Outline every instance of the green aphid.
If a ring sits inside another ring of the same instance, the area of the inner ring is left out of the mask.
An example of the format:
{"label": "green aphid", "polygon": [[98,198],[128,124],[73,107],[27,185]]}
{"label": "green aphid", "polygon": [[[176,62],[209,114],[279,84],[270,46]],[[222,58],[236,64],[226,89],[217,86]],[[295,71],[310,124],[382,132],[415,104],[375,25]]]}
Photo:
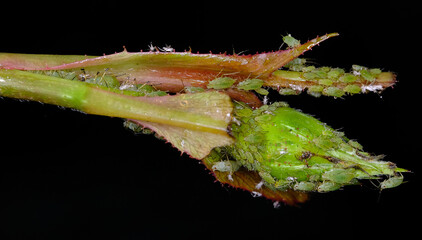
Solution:
{"label": "green aphid", "polygon": [[305,66],[303,65],[291,65],[287,68],[292,71],[298,72],[302,71]]}
{"label": "green aphid", "polygon": [[281,101],[279,102],[275,102],[270,105],[271,108],[274,108],[271,110],[275,110],[282,107],[289,107],[289,104],[286,102]]}
{"label": "green aphid", "polygon": [[366,67],[359,65],[352,65],[352,70],[355,71],[359,72],[365,69],[368,69]]}
{"label": "green aphid", "polygon": [[321,93],[324,89],[324,87],[319,85],[312,85],[314,86],[310,86],[307,91],[308,94],[314,97],[320,97],[321,95]]}
{"label": "green aphid", "polygon": [[340,144],[339,148],[342,149],[347,152],[351,152],[354,151],[354,148],[350,145],[344,142],[340,143]]}
{"label": "green aphid", "polygon": [[92,78],[85,79],[85,83],[86,82],[102,86],[110,88],[117,88],[120,86],[120,82],[118,81],[116,77],[110,75],[106,75],[104,74],[103,76],[99,76]]}
{"label": "green aphid", "polygon": [[255,160],[257,160],[258,162],[262,162],[264,159],[261,154],[257,151],[252,151],[254,152],[253,156],[254,154]]}
{"label": "green aphid", "polygon": [[310,86],[308,89],[308,93],[310,90],[311,92],[320,93],[323,91],[324,87],[319,85],[312,85],[314,86]]}
{"label": "green aphid", "polygon": [[356,141],[353,140],[349,140],[348,143],[349,145],[356,149],[362,150],[363,148],[363,146]]}
{"label": "green aphid", "polygon": [[304,182],[299,182],[294,185],[293,189],[297,191],[312,191],[316,188],[316,184],[312,182],[302,181]]}
{"label": "green aphid", "polygon": [[308,80],[312,80],[318,78],[318,75],[314,72],[305,72],[303,75],[303,77],[307,79]]}
{"label": "green aphid", "polygon": [[348,183],[355,177],[354,170],[354,169],[350,168],[352,169],[334,169],[330,171],[326,172],[322,175],[323,180],[327,180],[331,181],[335,183],[343,184]]}
{"label": "green aphid", "polygon": [[309,66],[305,67],[301,70],[304,72],[310,72],[314,70],[315,70],[315,66]]}
{"label": "green aphid", "polygon": [[305,67],[306,59],[298,58],[296,58],[285,65],[282,67],[287,68],[292,71],[300,72]]}
{"label": "green aphid", "polygon": [[262,114],[264,115],[260,115],[254,118],[255,120],[255,121],[259,122],[263,122],[270,121],[273,116],[270,114]]}
{"label": "green aphid", "polygon": [[296,39],[289,34],[285,36],[283,36],[283,42],[287,44],[289,48],[292,48],[296,47],[300,45],[300,41]]}
{"label": "green aphid", "polygon": [[312,72],[315,74],[316,74],[317,78],[327,78],[327,72],[323,70],[320,68],[316,69]]}
{"label": "green aphid", "polygon": [[403,183],[403,176],[393,176],[395,177],[391,177],[386,180],[383,181],[380,186],[381,189],[393,188],[398,186]]}
{"label": "green aphid", "polygon": [[151,130],[147,128],[145,128],[141,125],[135,123],[129,120],[126,120],[123,124],[124,127],[132,131],[137,134],[152,134],[155,133]]}
{"label": "green aphid", "polygon": [[366,70],[368,69],[364,69],[360,71],[360,73],[361,77],[370,82],[372,82],[376,80],[376,79],[375,75],[371,74],[370,71]]}
{"label": "green aphid", "polygon": [[319,70],[327,73],[331,71],[332,68],[328,67],[324,66],[326,67],[320,67]]}
{"label": "green aphid", "polygon": [[221,77],[213,80],[208,83],[207,88],[215,89],[218,90],[230,88],[236,81],[235,79],[228,77]]}
{"label": "green aphid", "polygon": [[244,139],[246,141],[250,143],[259,143],[263,141],[264,141],[265,137],[261,134],[257,133],[253,133],[251,134]]}
{"label": "green aphid", "polygon": [[347,85],[347,86],[343,88],[343,91],[350,94],[356,94],[361,92],[361,87],[357,85],[353,84],[349,85]]}
{"label": "green aphid", "polygon": [[258,88],[260,89],[256,89],[255,92],[261,95],[264,95],[265,96],[269,94],[269,91],[263,88]]}
{"label": "green aphid", "polygon": [[328,95],[326,96],[341,97],[344,95],[344,91],[337,87],[328,87],[323,90],[323,94]]}
{"label": "green aphid", "polygon": [[336,79],[340,77],[343,73],[344,75],[344,70],[340,68],[333,68],[327,73],[327,77],[330,78]]}
{"label": "green aphid", "polygon": [[145,95],[151,97],[158,96],[166,96],[167,94],[165,91],[157,90],[156,91],[149,93],[148,93]]}
{"label": "green aphid", "polygon": [[282,88],[278,91],[280,95],[297,95],[301,92],[299,92],[290,88]]}
{"label": "green aphid", "polygon": [[329,140],[331,139],[324,136],[319,136],[313,139],[313,143],[320,148],[333,149],[335,148],[335,146],[333,142]]}
{"label": "green aphid", "polygon": [[157,90],[153,87],[149,85],[145,84],[137,84],[139,85],[135,85],[132,87],[127,89],[131,90],[144,93],[144,94],[151,93]]}
{"label": "green aphid", "polygon": [[274,184],[276,182],[273,176],[269,173],[264,171],[261,171],[258,173],[261,178],[266,182],[270,184]]}
{"label": "green aphid", "polygon": [[306,64],[306,59],[300,58],[296,58],[286,64],[284,67],[289,67],[291,65],[302,65]]}
{"label": "green aphid", "polygon": [[308,94],[314,97],[320,97],[322,95],[321,92],[315,92],[308,89],[307,92]]}
{"label": "green aphid", "polygon": [[250,152],[244,152],[245,157],[246,155],[246,159],[249,163],[253,164],[255,162],[255,158],[254,158],[252,153]]}
{"label": "green aphid", "polygon": [[185,92],[190,93],[196,93],[205,91],[206,90],[200,87],[196,87],[190,86],[188,87],[186,87],[184,88]]}
{"label": "green aphid", "polygon": [[328,192],[337,190],[343,185],[329,181],[326,181],[324,182],[320,185],[319,185],[317,189],[319,193],[320,192]]}
{"label": "green aphid", "polygon": [[31,71],[31,72],[44,75],[50,76],[67,79],[70,80],[79,80],[77,77],[77,73],[73,71],[69,71],[57,70],[59,71],[53,70],[45,71],[41,71],[35,70],[37,71]]}
{"label": "green aphid", "polygon": [[319,82],[318,83],[321,85],[327,86],[331,86],[333,83],[333,81],[329,79],[321,79],[317,81]]}
{"label": "green aphid", "polygon": [[291,185],[292,183],[288,181],[282,180],[277,180],[274,185],[275,188],[279,190],[283,190],[284,191],[291,187]]}
{"label": "green aphid", "polygon": [[238,111],[237,109],[235,113],[237,117],[247,117],[251,116],[253,112],[252,109],[248,108],[244,108],[239,110]]}
{"label": "green aphid", "polygon": [[259,79],[247,79],[241,82],[237,85],[237,89],[241,90],[245,90],[247,91],[252,90],[256,90],[262,87],[264,81]]}
{"label": "green aphid", "polygon": [[135,91],[145,96],[151,96],[149,97],[158,96],[163,96],[167,95],[167,93],[163,91],[159,90],[157,90],[152,86],[145,84],[138,84],[131,87],[127,89],[130,90]]}
{"label": "green aphid", "polygon": [[235,161],[219,161],[215,163],[214,164],[212,167],[213,172],[214,171],[216,170],[222,172],[234,172],[238,170],[241,166],[241,165],[239,162]]}
{"label": "green aphid", "polygon": [[349,73],[347,73],[343,75],[339,78],[339,81],[346,83],[352,83],[356,81],[357,79],[358,78],[354,75]]}
{"label": "green aphid", "polygon": [[369,71],[372,75],[376,76],[380,74],[381,74],[382,70],[378,68],[372,68],[374,69],[369,69]]}

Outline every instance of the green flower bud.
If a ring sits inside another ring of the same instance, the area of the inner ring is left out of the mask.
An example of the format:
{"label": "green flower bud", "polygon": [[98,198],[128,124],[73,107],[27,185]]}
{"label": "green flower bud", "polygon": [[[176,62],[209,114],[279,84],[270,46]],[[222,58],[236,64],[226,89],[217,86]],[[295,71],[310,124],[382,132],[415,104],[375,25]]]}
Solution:
{"label": "green flower bud", "polygon": [[395,167],[392,163],[380,161],[379,157],[373,156],[361,151],[361,145],[346,138],[342,132],[338,132],[312,117],[301,112],[281,104],[275,105],[265,105],[258,109],[253,110],[243,105],[237,105],[234,114],[240,124],[232,124],[231,133],[236,139],[235,143],[225,149],[227,154],[249,170],[258,172],[266,186],[276,189],[285,189],[290,188],[301,191],[312,191],[327,192],[336,190],[346,185],[356,184],[358,179],[370,179],[382,175],[390,177],[379,186],[383,189],[398,186],[402,181],[395,175],[406,170]]}

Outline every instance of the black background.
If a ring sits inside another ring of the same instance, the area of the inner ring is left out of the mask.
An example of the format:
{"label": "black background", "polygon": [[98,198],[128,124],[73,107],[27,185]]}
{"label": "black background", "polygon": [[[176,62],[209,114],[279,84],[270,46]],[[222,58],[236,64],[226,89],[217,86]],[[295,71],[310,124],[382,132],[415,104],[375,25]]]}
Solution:
{"label": "black background", "polygon": [[160,47],[170,45],[178,51],[191,49],[202,53],[237,52],[253,53],[280,49],[282,36],[289,33],[303,42],[316,36],[331,32],[339,32],[340,36],[325,42],[304,55],[318,64],[348,68],[353,64],[382,68],[398,74],[398,85],[380,94],[373,93],[338,99],[323,97],[316,99],[305,94],[289,97],[271,96],[271,101],[286,100],[294,107],[313,115],[361,143],[368,152],[386,155],[386,159],[414,172],[404,175],[408,182],[397,188],[380,192],[369,183],[326,194],[312,194],[310,201],[297,207],[281,205],[275,209],[272,202],[263,198],[254,198],[247,192],[220,185],[198,161],[182,155],[168,144],[149,136],[136,136],[122,127],[122,120],[85,114],[44,104],[1,98],[0,103],[0,182],[0,214],[2,239],[97,239],[108,237],[115,239],[217,238],[246,239],[254,238],[273,239],[331,237],[335,238],[354,237],[391,237],[396,234],[405,239],[416,236],[417,230],[412,223],[419,221],[420,169],[420,99],[421,85],[418,48],[418,6],[416,1],[243,1],[236,3],[208,1],[167,2],[155,1],[88,1],[41,2],[23,3],[18,1],[1,4],[0,52],[103,55],[121,51],[124,45],[129,51],[147,50],[150,43]]}

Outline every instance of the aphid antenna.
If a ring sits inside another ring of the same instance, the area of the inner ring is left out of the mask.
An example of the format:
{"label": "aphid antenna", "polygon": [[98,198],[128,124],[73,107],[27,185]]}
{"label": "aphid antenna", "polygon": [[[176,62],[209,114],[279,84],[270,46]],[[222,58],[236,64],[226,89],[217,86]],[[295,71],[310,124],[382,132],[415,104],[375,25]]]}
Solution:
{"label": "aphid antenna", "polygon": [[[233,72],[229,73],[225,73],[221,75],[223,76],[227,76],[236,75],[240,73],[241,72]],[[219,72],[221,73],[223,70],[223,69]]]}
{"label": "aphid antenna", "polygon": [[283,49],[282,48],[285,44],[283,41],[282,43],[279,47],[278,49],[279,51]]}

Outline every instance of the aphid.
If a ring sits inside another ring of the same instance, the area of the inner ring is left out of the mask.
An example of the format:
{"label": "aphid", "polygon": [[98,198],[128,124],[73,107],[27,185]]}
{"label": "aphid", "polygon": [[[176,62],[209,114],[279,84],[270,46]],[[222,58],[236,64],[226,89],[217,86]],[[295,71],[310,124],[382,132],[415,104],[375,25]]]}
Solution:
{"label": "aphid", "polygon": [[304,64],[306,63],[306,59],[300,58],[296,58],[285,65],[282,67],[287,68],[292,71],[302,71],[302,70],[305,66]]}
{"label": "aphid", "polygon": [[301,92],[299,91],[297,91],[289,88],[282,88],[279,90],[279,94],[282,95],[297,95]]}
{"label": "aphid", "polygon": [[317,189],[319,193],[320,192],[328,192],[338,190],[341,186],[341,184],[336,183],[329,181],[325,181],[320,185],[319,185]]}
{"label": "aphid", "polygon": [[340,75],[344,74],[344,70],[340,68],[335,68],[331,69],[327,74],[327,77],[330,78],[337,79]]}
{"label": "aphid", "polygon": [[123,126],[128,129],[132,131],[136,134],[151,134],[155,133],[151,130],[133,122],[129,120],[125,120],[127,121],[124,121]]}
{"label": "aphid", "polygon": [[236,81],[235,79],[228,77],[220,77],[213,80],[208,83],[207,88],[215,89],[218,90],[230,88]]}
{"label": "aphid", "polygon": [[319,70],[327,73],[331,71],[331,68],[326,66],[324,67],[320,67]]}
{"label": "aphid", "polygon": [[261,122],[266,122],[271,120],[272,116],[271,114],[265,114],[258,116],[254,118],[256,120],[254,121]]}
{"label": "aphid", "polygon": [[245,138],[245,141],[252,143],[258,143],[263,141],[265,137],[262,134],[258,133],[255,133],[251,134]]}
{"label": "aphid", "polygon": [[[268,95],[269,94],[268,90],[267,90],[263,88],[258,88],[260,89],[256,89],[255,92],[261,95],[265,95],[264,96]],[[264,98],[265,101],[265,96]]]}
{"label": "aphid", "polygon": [[317,97],[321,96],[321,92],[323,91],[324,87],[322,86],[317,85],[313,85],[308,88],[307,93],[315,97]]}
{"label": "aphid", "polygon": [[346,83],[352,83],[356,81],[357,79],[358,78],[354,75],[349,73],[347,73],[343,75],[339,78],[339,81]]}
{"label": "aphid", "polygon": [[357,85],[353,84],[349,85],[347,85],[347,86],[343,88],[343,91],[350,94],[356,94],[361,92],[361,87]]}
{"label": "aphid", "polygon": [[366,67],[359,65],[352,65],[352,70],[355,72],[359,72],[365,69],[368,69]]}
{"label": "aphid", "polygon": [[190,87],[186,87],[184,88],[185,92],[189,93],[193,93],[202,92],[206,89],[204,89],[200,87],[196,87],[188,86]]}
{"label": "aphid", "polygon": [[293,189],[297,191],[311,191],[315,189],[316,188],[316,184],[312,182],[302,181],[303,182],[299,182],[294,185]]}
{"label": "aphid", "polygon": [[363,78],[368,81],[371,82],[375,81],[376,77],[372,74],[366,69],[364,69],[360,72],[362,77]]}
{"label": "aphid", "polygon": [[315,69],[313,72],[317,77],[318,78],[327,78],[327,73],[324,69],[318,68],[319,69]]}
{"label": "aphid", "polygon": [[321,79],[317,82],[321,85],[327,86],[331,86],[333,83],[333,81],[329,79]]}
{"label": "aphid", "polygon": [[382,72],[381,69],[377,68],[373,68],[375,69],[369,69],[369,71],[372,75],[376,76],[380,74]]}
{"label": "aphid", "polygon": [[283,36],[283,42],[287,44],[288,46],[288,48],[292,48],[296,47],[300,45],[300,41],[296,39],[289,34],[285,36]]}
{"label": "aphid", "polygon": [[383,181],[380,186],[381,190],[383,189],[392,188],[396,187],[403,183],[403,176],[393,176],[395,177],[391,177]]}
{"label": "aphid", "polygon": [[310,72],[314,70],[315,70],[315,66],[310,66],[303,68],[302,71],[305,72]]}
{"label": "aphid", "polygon": [[323,180],[329,180],[335,183],[344,184],[349,182],[355,177],[354,173],[354,169],[333,169],[333,170],[326,172],[322,175]]}
{"label": "aphid", "polygon": [[235,161],[221,161],[214,163],[214,165],[212,166],[212,170],[216,170],[222,172],[233,172],[237,171],[240,167],[241,165],[239,162]]}
{"label": "aphid", "polygon": [[260,171],[259,174],[260,177],[266,182],[270,184],[274,184],[275,182],[273,175],[272,177],[270,173],[262,171]]}
{"label": "aphid", "polygon": [[314,72],[305,72],[303,75],[303,77],[307,79],[307,80],[311,80],[316,78],[319,76]]}
{"label": "aphid", "polygon": [[120,87],[120,83],[116,78],[116,77],[109,75],[105,75],[105,73],[100,77],[96,76],[93,78],[88,78],[85,80],[86,82],[102,86],[110,88],[116,88],[116,89]]}
{"label": "aphid", "polygon": [[237,89],[242,90],[248,91],[251,90],[256,90],[261,88],[264,82],[262,80],[258,79],[247,79],[241,82],[237,85]]}
{"label": "aphid", "polygon": [[323,91],[324,94],[329,96],[338,97],[342,97],[344,95],[344,91],[336,87],[327,87],[329,88],[325,88]]}
{"label": "aphid", "polygon": [[249,108],[244,108],[236,111],[236,115],[240,117],[248,117],[252,115],[253,111]]}
{"label": "aphid", "polygon": [[349,140],[348,143],[349,145],[356,149],[362,150],[363,149],[362,145],[358,143],[359,142],[353,140]]}

